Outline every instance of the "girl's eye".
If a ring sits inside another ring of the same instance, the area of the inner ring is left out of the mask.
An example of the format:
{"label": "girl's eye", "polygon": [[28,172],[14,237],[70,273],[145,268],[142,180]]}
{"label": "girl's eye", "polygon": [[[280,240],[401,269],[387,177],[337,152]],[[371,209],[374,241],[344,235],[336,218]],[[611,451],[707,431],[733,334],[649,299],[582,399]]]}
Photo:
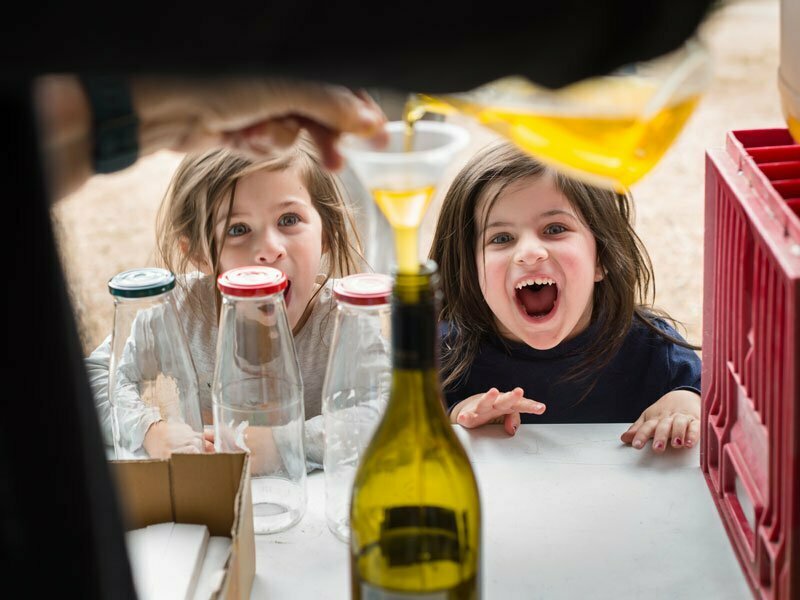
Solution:
{"label": "girl's eye", "polygon": [[231,237],[236,237],[241,236],[249,232],[250,228],[246,224],[238,223],[230,226],[226,234]]}
{"label": "girl's eye", "polygon": [[566,227],[562,225],[558,224],[550,224],[545,229],[545,233],[551,235],[556,235],[567,231]]}
{"label": "girl's eye", "polygon": [[281,226],[291,226],[295,225],[300,222],[300,217],[295,214],[287,214],[283,215],[279,218],[278,225]]}
{"label": "girl's eye", "polygon": [[512,239],[511,235],[506,233],[502,233],[495,236],[490,239],[490,244],[504,244],[510,242]]}

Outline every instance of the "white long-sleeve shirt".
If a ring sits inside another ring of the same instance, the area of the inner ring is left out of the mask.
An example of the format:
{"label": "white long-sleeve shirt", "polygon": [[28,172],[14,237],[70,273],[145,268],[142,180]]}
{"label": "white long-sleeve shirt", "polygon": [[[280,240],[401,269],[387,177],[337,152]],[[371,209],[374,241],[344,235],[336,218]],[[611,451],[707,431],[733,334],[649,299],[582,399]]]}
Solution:
{"label": "white long-sleeve shirt", "polygon": [[[308,320],[294,338],[303,383],[305,416],[304,440],[307,470],[322,467],[324,451],[324,426],[321,414],[322,391],[335,319],[335,300],[332,295],[333,280],[329,280],[320,292]],[[211,389],[215,364],[218,324],[211,319],[195,313],[189,305],[190,296],[194,306],[214,307],[215,293],[213,277],[194,272],[183,276],[184,284],[176,286],[174,291],[179,319],[184,330],[198,379],[198,394],[202,411],[209,415],[211,411]],[[111,353],[111,335],[85,359],[90,386],[94,396],[102,431],[107,444],[113,443],[110,405],[108,395],[109,366]],[[147,429],[161,417],[156,413],[143,407],[141,413],[121,424],[131,449],[140,447]],[[371,367],[385,372],[388,378],[389,362],[388,344],[380,337],[379,348],[384,351],[375,353],[375,364]]]}

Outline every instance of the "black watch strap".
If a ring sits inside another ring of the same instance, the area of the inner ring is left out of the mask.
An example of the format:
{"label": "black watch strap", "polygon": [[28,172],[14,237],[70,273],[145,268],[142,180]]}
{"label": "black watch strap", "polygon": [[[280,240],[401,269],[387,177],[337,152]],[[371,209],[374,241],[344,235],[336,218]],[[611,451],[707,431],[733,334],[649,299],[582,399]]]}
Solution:
{"label": "black watch strap", "polygon": [[138,128],[139,120],[133,109],[129,85],[125,77],[85,75],[80,78],[88,97],[92,113],[93,165],[95,173],[109,173],[121,170],[133,164],[138,156]]}

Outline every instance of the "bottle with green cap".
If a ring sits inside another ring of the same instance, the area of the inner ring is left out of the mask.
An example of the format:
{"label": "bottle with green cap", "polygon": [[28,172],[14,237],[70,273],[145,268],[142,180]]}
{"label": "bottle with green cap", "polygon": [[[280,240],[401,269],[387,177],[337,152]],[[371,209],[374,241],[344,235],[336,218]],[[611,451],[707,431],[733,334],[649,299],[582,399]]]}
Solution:
{"label": "bottle with green cap", "polygon": [[185,335],[179,320],[174,294],[175,276],[168,270],[157,268],[138,268],[121,272],[109,280],[108,289],[114,300],[114,314],[109,371],[109,402],[111,406],[114,449],[116,459],[149,458],[142,447],[141,423],[169,422],[183,443],[175,444],[174,452],[203,452],[203,425],[198,393],[198,380]]}

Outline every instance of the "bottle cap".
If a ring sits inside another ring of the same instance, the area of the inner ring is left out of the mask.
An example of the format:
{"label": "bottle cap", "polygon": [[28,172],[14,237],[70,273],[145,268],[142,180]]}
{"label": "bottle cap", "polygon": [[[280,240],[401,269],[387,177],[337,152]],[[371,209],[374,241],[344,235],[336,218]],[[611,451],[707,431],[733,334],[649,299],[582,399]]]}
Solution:
{"label": "bottle cap", "polygon": [[360,306],[389,304],[392,288],[392,279],[387,275],[376,273],[362,273],[348,276],[336,281],[333,287],[333,295],[338,301]]}
{"label": "bottle cap", "polygon": [[152,267],[127,270],[117,274],[109,280],[108,285],[109,292],[116,297],[137,298],[154,296],[164,293],[174,288],[175,284],[175,277],[173,273],[165,269]]}
{"label": "bottle cap", "polygon": [[232,269],[225,272],[218,277],[217,283],[221,292],[227,295],[239,297],[252,297],[269,295],[284,291],[288,285],[288,280],[285,274],[276,268],[263,266],[249,266]]}

